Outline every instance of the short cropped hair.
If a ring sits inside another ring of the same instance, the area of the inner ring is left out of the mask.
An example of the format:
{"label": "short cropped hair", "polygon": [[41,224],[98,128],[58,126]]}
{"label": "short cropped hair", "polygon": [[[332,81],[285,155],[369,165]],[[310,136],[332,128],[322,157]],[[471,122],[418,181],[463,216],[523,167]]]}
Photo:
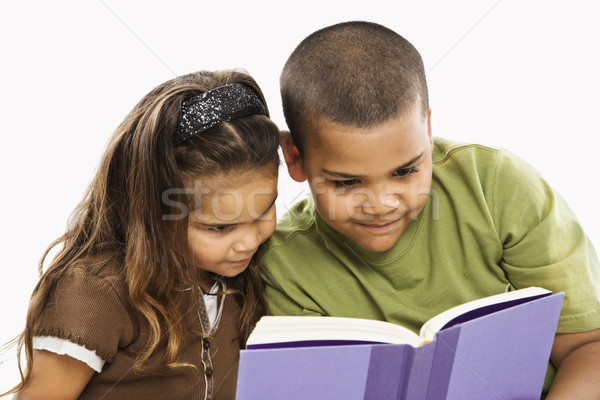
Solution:
{"label": "short cropped hair", "polygon": [[324,119],[359,128],[373,127],[411,110],[419,99],[422,113],[426,118],[429,108],[428,95],[425,71],[420,54],[412,44],[395,32],[379,24],[362,21],[350,21],[323,28],[306,37],[291,54],[284,67],[280,79],[280,86],[284,116],[294,142],[301,152],[308,140],[316,140],[315,134],[319,128],[319,122]]}

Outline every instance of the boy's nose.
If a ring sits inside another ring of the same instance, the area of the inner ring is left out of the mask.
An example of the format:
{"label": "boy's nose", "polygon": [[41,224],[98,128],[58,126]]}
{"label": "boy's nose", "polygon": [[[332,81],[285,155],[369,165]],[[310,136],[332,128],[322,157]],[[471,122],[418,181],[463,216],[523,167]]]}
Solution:
{"label": "boy's nose", "polygon": [[388,187],[381,190],[372,192],[368,194],[367,201],[362,204],[362,209],[365,214],[373,215],[386,214],[400,207],[401,204],[399,195],[390,191]]}

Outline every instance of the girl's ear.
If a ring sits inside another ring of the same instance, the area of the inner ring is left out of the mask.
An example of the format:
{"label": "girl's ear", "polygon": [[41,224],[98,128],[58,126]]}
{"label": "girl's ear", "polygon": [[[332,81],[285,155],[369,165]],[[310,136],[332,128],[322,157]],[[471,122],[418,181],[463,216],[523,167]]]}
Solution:
{"label": "girl's ear", "polygon": [[282,137],[281,142],[282,151],[283,153],[285,162],[287,166],[290,177],[294,180],[298,182],[303,182],[307,179],[305,174],[301,157],[299,151],[297,147],[294,143],[289,131],[282,131],[281,134]]}

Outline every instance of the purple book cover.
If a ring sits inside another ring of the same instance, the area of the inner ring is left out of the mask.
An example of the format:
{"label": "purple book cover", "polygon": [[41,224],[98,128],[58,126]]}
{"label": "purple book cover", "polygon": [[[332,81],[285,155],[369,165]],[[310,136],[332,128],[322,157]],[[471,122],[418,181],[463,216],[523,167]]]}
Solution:
{"label": "purple book cover", "polygon": [[460,334],[451,371],[451,376],[446,399],[529,399],[540,398],[563,299],[565,293],[559,293],[477,319],[460,325]]}
{"label": "purple book cover", "polygon": [[279,400],[283,399],[290,400],[311,399],[352,400],[397,398],[402,377],[406,346],[386,344],[366,345],[333,346],[248,350],[241,351],[236,400]]}
{"label": "purple book cover", "polygon": [[458,400],[502,398],[511,399],[539,398],[543,383],[564,294],[560,293],[538,299],[447,328],[438,333],[434,341],[417,348],[408,345],[378,344],[296,347],[245,350],[241,351],[237,393],[237,399],[337,399]]}

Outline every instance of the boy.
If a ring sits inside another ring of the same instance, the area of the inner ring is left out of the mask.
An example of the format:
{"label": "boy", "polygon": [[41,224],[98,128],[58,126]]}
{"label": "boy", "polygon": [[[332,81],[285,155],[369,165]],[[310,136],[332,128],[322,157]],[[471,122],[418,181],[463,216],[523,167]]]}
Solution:
{"label": "boy", "polygon": [[[285,117],[290,131],[283,139],[283,151],[290,176],[297,181],[308,180],[313,198],[298,202],[286,216],[262,254],[267,299],[274,315],[326,315],[378,319],[397,323],[417,331],[425,320],[440,312],[464,302],[517,288],[539,286],[566,294],[550,361],[558,370],[549,398],[600,398],[600,335],[599,268],[597,255],[567,205],[530,166],[508,153],[477,145],[466,145],[432,137],[425,72],[419,53],[408,41],[389,29],[373,23],[348,22],[321,29],[303,40],[287,61],[280,80]],[[554,371],[550,371],[544,390],[548,390]]]}

